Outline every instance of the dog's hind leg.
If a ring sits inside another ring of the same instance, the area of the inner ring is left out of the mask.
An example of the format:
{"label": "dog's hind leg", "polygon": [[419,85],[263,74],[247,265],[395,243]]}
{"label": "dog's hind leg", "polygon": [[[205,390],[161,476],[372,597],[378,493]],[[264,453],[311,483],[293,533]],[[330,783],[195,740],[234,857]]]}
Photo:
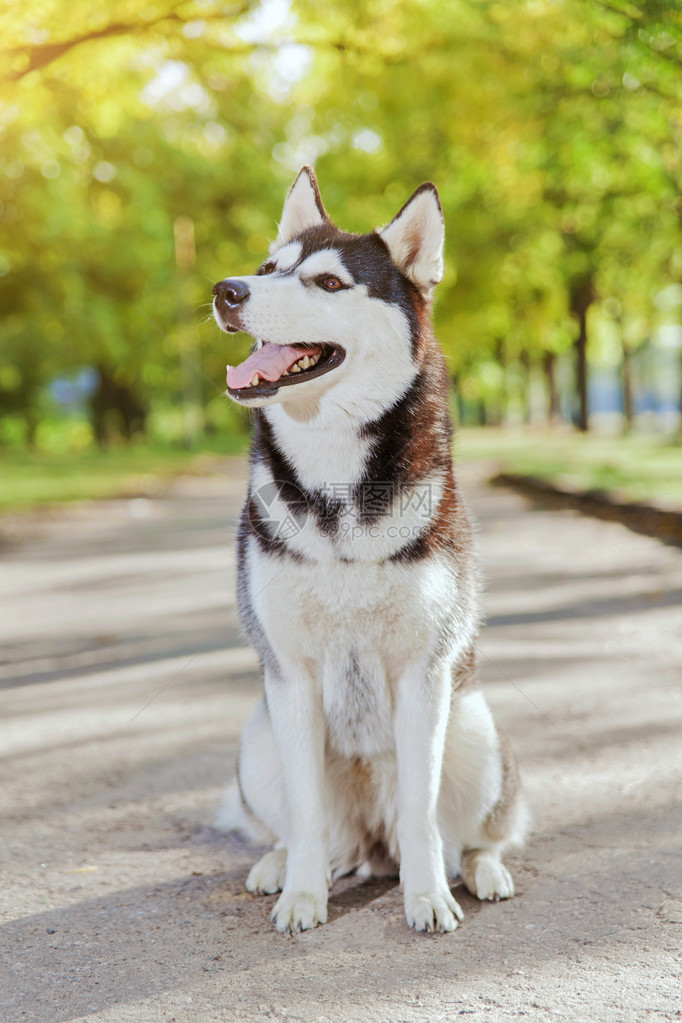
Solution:
{"label": "dog's hind leg", "polygon": [[281,890],[286,872],[286,851],[282,846],[286,825],[286,802],[278,755],[275,746],[266,705],[262,700],[243,731],[238,760],[238,782],[243,822],[242,828],[252,839],[264,843],[275,842],[275,849],[265,854],[254,866],[247,877],[246,886],[250,892],[268,894]]}
{"label": "dog's hind leg", "polygon": [[462,856],[461,877],[469,892],[481,900],[497,900],[511,898],[514,894],[514,883],[510,873],[500,858],[499,852],[482,849],[466,850]]}
{"label": "dog's hind leg", "polygon": [[454,698],[448,730],[439,812],[449,870],[454,875],[458,870],[468,890],[481,900],[507,899],[514,895],[514,885],[511,875],[500,858],[505,848],[521,844],[526,831],[528,816],[521,794],[515,758],[508,740],[496,727],[481,693],[472,690]]}
{"label": "dog's hind leg", "polygon": [[497,729],[501,775],[501,791],[495,804],[488,813],[481,827],[480,843],[476,843],[477,847],[465,849],[462,859],[461,876],[468,890],[481,900],[494,900],[510,898],[514,895],[514,883],[510,873],[501,860],[503,848],[521,843],[527,826],[527,811],[520,793],[520,786],[515,756],[507,737]]}
{"label": "dog's hind leg", "polygon": [[286,862],[287,856],[286,849],[277,847],[263,856],[251,869],[247,877],[245,886],[248,891],[254,894],[272,894],[282,890],[286,873]]}

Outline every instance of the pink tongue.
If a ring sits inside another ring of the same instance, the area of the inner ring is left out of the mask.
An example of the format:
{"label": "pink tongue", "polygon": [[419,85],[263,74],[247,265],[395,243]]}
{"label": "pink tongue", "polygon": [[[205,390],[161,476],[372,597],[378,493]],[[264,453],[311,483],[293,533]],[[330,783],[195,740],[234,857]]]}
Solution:
{"label": "pink tongue", "polygon": [[294,345],[281,346],[266,342],[243,362],[237,366],[229,368],[227,374],[227,385],[233,389],[240,389],[249,386],[254,375],[258,372],[260,378],[272,382],[277,381],[287,369],[306,354],[314,354],[312,349]]}

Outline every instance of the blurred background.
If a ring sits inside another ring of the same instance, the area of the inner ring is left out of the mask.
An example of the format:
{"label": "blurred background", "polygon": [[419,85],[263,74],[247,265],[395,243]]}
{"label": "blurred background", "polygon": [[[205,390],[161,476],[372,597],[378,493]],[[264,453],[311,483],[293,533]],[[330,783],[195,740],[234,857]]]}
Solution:
{"label": "blurred background", "polygon": [[328,210],[339,226],[360,232],[385,224],[420,182],[433,179],[440,189],[447,225],[446,276],[436,295],[435,324],[451,368],[463,456],[495,456],[504,468],[682,506],[681,408],[682,396],[682,4],[571,0],[371,0],[227,2],[223,0],[113,0],[99,6],[80,0],[6,0],[0,13],[0,509],[21,509],[46,501],[101,496],[153,482],[192,463],[200,453],[244,451],[250,423],[223,397],[225,364],[245,356],[249,339],[223,336],[210,319],[211,285],[228,274],[250,272],[266,255],[286,191],[301,163],[314,163]]}

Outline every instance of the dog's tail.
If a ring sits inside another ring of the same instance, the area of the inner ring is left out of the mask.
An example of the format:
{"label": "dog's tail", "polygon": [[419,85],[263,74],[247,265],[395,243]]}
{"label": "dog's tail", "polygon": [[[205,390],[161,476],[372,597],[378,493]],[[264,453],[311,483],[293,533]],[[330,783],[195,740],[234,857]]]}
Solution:
{"label": "dog's tail", "polygon": [[214,820],[214,827],[220,831],[229,832],[237,832],[253,842],[260,845],[273,844],[275,837],[253,812],[243,798],[236,778],[224,791],[221,803]]}
{"label": "dog's tail", "polygon": [[214,826],[220,831],[245,831],[247,824],[240,792],[236,779],[223,792],[221,803],[214,821]]}

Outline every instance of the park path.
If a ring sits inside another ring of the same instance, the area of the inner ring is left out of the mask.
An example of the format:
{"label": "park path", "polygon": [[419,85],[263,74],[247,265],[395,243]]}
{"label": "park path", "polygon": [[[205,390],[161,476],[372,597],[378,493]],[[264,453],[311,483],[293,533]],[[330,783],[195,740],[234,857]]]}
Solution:
{"label": "park path", "polygon": [[339,1023],[430,1023],[437,1020],[569,1020],[573,1023],[678,1020],[682,857],[679,802],[682,704],[682,550],[570,511],[543,510],[509,491],[484,485],[485,466],[465,466],[465,486],[479,523],[490,621],[480,641],[483,683],[496,717],[513,739],[534,811],[534,834],[526,850],[509,857],[519,896],[508,903],[483,906],[459,890],[466,921],[453,936],[419,936],[407,929],[394,882],[340,882],[334,889],[327,926],[292,938],[278,935],[267,921],[274,898],[253,899],[243,888],[254,851],[212,828],[223,785],[232,774],[238,734],[260,692],[255,657],[241,639],[234,608],[234,528],[244,485],[244,463],[234,459],[204,478],[180,478],[159,498],[99,502],[24,521],[0,550],[0,742],[2,762],[0,809],[0,1023],[211,1023],[284,1020]]}

